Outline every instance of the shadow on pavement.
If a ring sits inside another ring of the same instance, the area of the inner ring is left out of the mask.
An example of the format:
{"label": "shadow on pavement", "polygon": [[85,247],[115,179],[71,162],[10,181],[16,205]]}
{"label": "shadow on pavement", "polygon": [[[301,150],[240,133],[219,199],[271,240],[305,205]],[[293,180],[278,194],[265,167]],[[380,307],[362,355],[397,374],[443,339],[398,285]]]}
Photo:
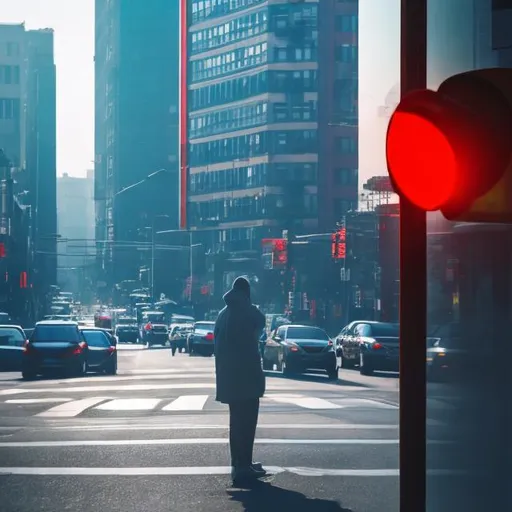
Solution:
{"label": "shadow on pavement", "polygon": [[350,509],[344,508],[338,503],[334,501],[314,498],[309,498],[298,492],[271,485],[269,482],[255,482],[249,489],[235,489],[227,491],[230,496],[230,500],[242,503],[244,512],[282,512],[286,511],[307,512],[354,512]]}
{"label": "shadow on pavement", "polygon": [[323,382],[330,384],[346,386],[350,386],[364,388],[372,388],[373,386],[363,383],[347,380],[340,378],[335,381],[327,379],[326,375],[320,374],[304,374],[284,375],[278,372],[270,371],[265,370],[264,372],[267,378],[271,378],[291,380],[320,383]]}

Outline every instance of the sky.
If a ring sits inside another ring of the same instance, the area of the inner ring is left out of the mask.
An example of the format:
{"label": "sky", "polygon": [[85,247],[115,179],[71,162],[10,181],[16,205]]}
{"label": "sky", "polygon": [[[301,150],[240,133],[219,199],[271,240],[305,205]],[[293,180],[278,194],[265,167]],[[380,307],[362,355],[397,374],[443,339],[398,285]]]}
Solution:
{"label": "sky", "polygon": [[53,28],[55,32],[55,59],[57,70],[57,172],[59,176],[65,173],[74,176],[85,176],[86,171],[93,168],[94,150],[94,0],[0,0],[0,23],[25,23],[27,29]]}

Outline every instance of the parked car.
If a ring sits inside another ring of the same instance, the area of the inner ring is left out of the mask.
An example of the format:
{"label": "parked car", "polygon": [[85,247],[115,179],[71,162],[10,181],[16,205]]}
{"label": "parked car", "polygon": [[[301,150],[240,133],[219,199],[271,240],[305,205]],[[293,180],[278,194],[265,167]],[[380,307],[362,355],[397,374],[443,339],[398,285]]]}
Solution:
{"label": "parked car", "polygon": [[372,375],[375,370],[394,371],[399,371],[399,324],[379,322],[368,322],[366,323],[360,323],[355,329],[355,340],[359,345],[360,349],[359,364],[360,373],[363,375]]}
{"label": "parked car", "polygon": [[139,340],[139,328],[135,318],[132,323],[122,323],[117,325],[115,329],[115,335],[120,343],[137,343]]}
{"label": "parked car", "polygon": [[22,363],[23,350],[26,340],[26,335],[20,326],[10,325],[0,325],[0,371],[21,371]]}
{"label": "parked car", "polygon": [[440,326],[432,330],[429,337],[427,337],[427,378],[431,381],[443,381],[457,378],[463,366],[470,364],[467,348],[461,344],[461,339],[459,329],[457,324],[449,324]]}
{"label": "parked car", "polygon": [[208,356],[212,356],[214,353],[214,332],[215,322],[208,321],[194,323],[193,331],[188,335],[187,344],[189,355],[196,353]]}
{"label": "parked car", "polygon": [[325,370],[329,378],[333,380],[337,380],[339,368],[332,340],[323,329],[317,327],[294,324],[280,326],[266,342],[263,357],[263,369],[272,370],[274,365],[285,375],[297,373],[303,373],[307,370]]}
{"label": "parked car", "polygon": [[100,328],[95,328],[81,327],[80,330],[88,346],[87,371],[103,372],[109,375],[115,375],[117,372],[117,349],[116,351],[117,340],[107,331]]}
{"label": "parked car", "polygon": [[80,331],[77,322],[50,320],[37,323],[30,339],[25,343],[22,361],[22,375],[24,379],[32,379],[38,375],[57,371],[62,372],[69,376],[83,376],[87,373],[89,350],[83,335]]}

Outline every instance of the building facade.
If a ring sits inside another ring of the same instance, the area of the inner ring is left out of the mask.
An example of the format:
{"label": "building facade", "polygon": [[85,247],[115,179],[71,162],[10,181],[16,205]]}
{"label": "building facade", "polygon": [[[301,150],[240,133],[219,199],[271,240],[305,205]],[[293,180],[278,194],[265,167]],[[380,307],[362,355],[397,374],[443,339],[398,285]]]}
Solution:
{"label": "building facade", "polygon": [[188,57],[186,103],[188,109],[187,146],[187,227],[201,232],[204,243],[214,250],[237,251],[257,248],[261,239],[281,236],[283,230],[299,233],[334,228],[337,220],[357,205],[357,1],[337,2],[333,0],[290,2],[267,0],[228,0],[208,2],[194,0],[188,3],[188,10],[182,30],[187,30],[186,53]]}
{"label": "building facade", "polygon": [[57,196],[58,232],[60,236],[58,256],[58,284],[62,289],[75,292],[78,297],[91,273],[90,271],[95,254],[94,194],[94,175],[91,169],[85,177],[71,177],[67,173],[57,179]]}
{"label": "building facade", "polygon": [[12,178],[12,191],[15,203],[19,205],[27,220],[30,233],[31,258],[26,283],[31,286],[42,303],[49,286],[56,283],[56,245],[57,229],[56,206],[56,70],[54,60],[54,35],[52,29],[26,30],[24,24],[0,24],[0,145],[9,161],[9,173]]}
{"label": "building facade", "polygon": [[[178,109],[179,79],[179,10],[177,2],[155,0],[149,3],[114,0],[96,0],[95,19],[95,174],[96,236],[98,243],[98,262],[104,281],[110,284],[126,279],[135,279],[138,273],[139,255],[136,245],[147,229],[154,226],[155,218],[166,216],[165,227],[178,227],[178,157],[179,135]],[[161,169],[167,169],[152,180],[143,181],[149,175]],[[142,181],[140,185],[120,194],[121,189]]]}

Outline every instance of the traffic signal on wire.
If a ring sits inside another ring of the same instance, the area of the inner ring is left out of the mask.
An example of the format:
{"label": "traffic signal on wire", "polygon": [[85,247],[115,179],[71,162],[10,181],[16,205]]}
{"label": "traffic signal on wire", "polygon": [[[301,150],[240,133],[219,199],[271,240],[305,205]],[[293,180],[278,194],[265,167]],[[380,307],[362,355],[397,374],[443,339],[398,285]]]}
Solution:
{"label": "traffic signal on wire", "polygon": [[425,211],[440,210],[447,219],[453,220],[479,222],[512,222],[512,69],[493,68],[468,72],[452,76],[443,82],[437,90],[418,90],[404,96],[391,117],[387,131],[386,152],[388,170],[393,187],[398,194]]}

